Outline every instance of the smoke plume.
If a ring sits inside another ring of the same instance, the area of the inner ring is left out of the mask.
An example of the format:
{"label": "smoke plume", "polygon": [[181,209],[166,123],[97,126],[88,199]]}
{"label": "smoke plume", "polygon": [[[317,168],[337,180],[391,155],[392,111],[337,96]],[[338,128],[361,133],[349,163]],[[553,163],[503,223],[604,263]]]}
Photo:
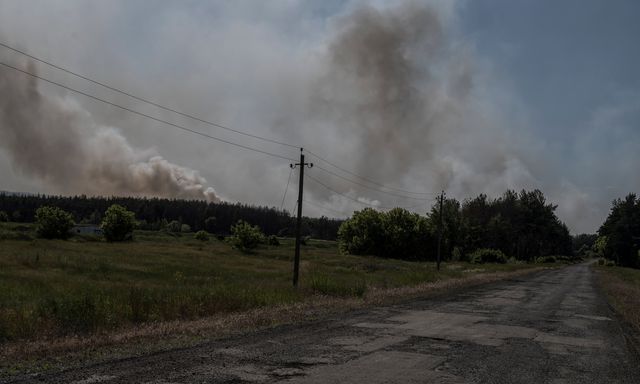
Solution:
{"label": "smoke plume", "polygon": [[[2,138],[0,145],[9,153],[15,168],[29,176],[41,179],[57,193],[71,194],[144,196],[208,200],[219,201],[213,188],[205,186],[207,182],[197,171],[171,163],[160,156],[133,147],[116,129],[96,124],[91,115],[71,99],[43,95],[39,90],[37,80],[4,67],[0,72],[0,131]],[[29,72],[34,73],[35,67],[29,63]]]}
{"label": "smoke plume", "polygon": [[[334,21],[334,31],[323,50],[319,78],[310,91],[311,107],[305,119],[330,128],[350,155],[343,157],[345,164],[350,164],[360,175],[415,190],[448,190],[450,194],[463,198],[480,193],[498,194],[509,188],[523,188],[535,184],[526,157],[515,142],[507,141],[493,114],[479,100],[484,88],[478,78],[471,48],[457,41],[437,10],[428,5],[409,2],[391,7],[379,8],[361,5]],[[317,190],[316,194],[329,201],[325,191]],[[408,205],[406,201],[395,201],[387,204]],[[341,192],[354,192],[346,184]]]}

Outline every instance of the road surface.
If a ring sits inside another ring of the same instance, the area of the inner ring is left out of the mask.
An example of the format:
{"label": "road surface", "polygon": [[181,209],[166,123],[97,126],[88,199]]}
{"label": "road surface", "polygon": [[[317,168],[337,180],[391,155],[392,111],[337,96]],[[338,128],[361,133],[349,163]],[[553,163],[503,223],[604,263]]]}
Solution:
{"label": "road surface", "polygon": [[595,285],[594,274],[588,265],[576,265],[557,270],[550,270],[465,291],[446,298],[417,300],[403,304],[352,312],[339,317],[293,326],[283,326],[230,339],[211,342],[196,347],[107,363],[50,376],[35,377],[23,382],[83,383],[365,383],[640,383],[636,356],[628,347],[620,324],[611,312],[604,298]]}

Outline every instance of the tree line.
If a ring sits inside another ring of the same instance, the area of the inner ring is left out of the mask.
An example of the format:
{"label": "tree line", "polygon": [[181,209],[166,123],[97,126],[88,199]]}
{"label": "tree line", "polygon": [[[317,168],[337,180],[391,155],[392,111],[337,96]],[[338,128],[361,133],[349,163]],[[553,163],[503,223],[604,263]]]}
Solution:
{"label": "tree line", "polygon": [[622,199],[618,198],[613,201],[611,210],[607,218],[598,231],[598,236],[593,245],[594,250],[600,255],[622,266],[640,268],[640,200],[637,195],[632,193]]}
{"label": "tree line", "polygon": [[[294,234],[295,220],[288,212],[276,208],[224,202],[214,203],[203,201],[154,198],[119,197],[58,196],[13,194],[2,192],[0,196],[0,212],[5,212],[9,220],[17,222],[34,222],[37,209],[43,206],[57,207],[70,213],[76,223],[92,224],[99,225],[103,219],[104,212],[114,204],[119,205],[134,213],[140,229],[159,230],[176,221],[188,225],[192,231],[206,230],[211,233],[228,234],[232,225],[241,220],[258,227],[267,235],[290,236]],[[341,220],[324,217],[317,218],[303,217],[302,234],[320,239],[335,240]]]}
{"label": "tree line", "polygon": [[498,198],[490,199],[484,194],[461,202],[451,198],[442,200],[442,214],[438,201],[424,217],[398,208],[385,213],[367,209],[357,212],[343,224],[338,233],[341,248],[344,252],[354,254],[372,254],[383,257],[417,260],[435,260],[438,236],[442,236],[441,246],[443,259],[466,260],[475,251],[483,249],[497,250],[509,257],[525,261],[533,261],[538,257],[552,255],[573,255],[572,237],[567,227],[555,214],[556,206],[547,202],[542,192],[538,190],[517,192],[509,190]]}

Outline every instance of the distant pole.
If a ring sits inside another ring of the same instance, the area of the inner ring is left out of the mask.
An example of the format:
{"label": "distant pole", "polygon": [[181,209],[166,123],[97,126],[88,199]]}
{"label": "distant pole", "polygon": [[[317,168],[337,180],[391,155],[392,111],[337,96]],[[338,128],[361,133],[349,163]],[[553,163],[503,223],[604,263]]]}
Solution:
{"label": "distant pole", "polygon": [[310,168],[314,165],[311,163],[305,163],[304,159],[303,148],[301,148],[300,163],[290,164],[291,169],[299,166],[300,171],[299,178],[299,188],[297,208],[296,235],[294,260],[293,281],[293,285],[296,289],[298,285],[299,273],[300,254],[301,236],[302,209],[303,197],[303,190],[304,172],[305,166],[309,166]]}
{"label": "distant pole", "polygon": [[443,209],[444,191],[442,191],[440,196],[439,199],[439,226],[438,240],[437,253],[437,268],[438,272],[440,270],[441,256],[441,244],[443,232]]}

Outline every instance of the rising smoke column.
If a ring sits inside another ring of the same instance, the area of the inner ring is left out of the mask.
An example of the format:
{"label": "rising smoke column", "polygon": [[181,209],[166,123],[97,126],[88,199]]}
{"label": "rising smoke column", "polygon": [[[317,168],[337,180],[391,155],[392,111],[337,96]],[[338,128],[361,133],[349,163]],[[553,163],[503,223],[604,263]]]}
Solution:
{"label": "rising smoke column", "polygon": [[[333,21],[331,34],[325,42],[326,48],[319,54],[321,73],[311,93],[309,119],[341,138],[341,146],[350,153],[340,161],[364,177],[413,190],[439,191],[446,188],[451,195],[463,198],[481,193],[498,194],[509,188],[524,188],[535,184],[529,162],[517,145],[503,133],[509,127],[497,120],[495,111],[487,109],[481,96],[486,89],[484,74],[475,66],[473,50],[457,38],[442,11],[428,4],[409,1],[381,7],[359,5]],[[325,190],[314,191],[318,198],[331,201]],[[355,192],[342,182],[341,192]],[[406,202],[388,202],[388,204],[411,205]]]}
{"label": "rising smoke column", "polygon": [[[206,186],[206,181],[197,171],[171,163],[161,157],[133,147],[116,129],[99,125],[93,120],[90,114],[71,99],[46,96],[39,91],[37,80],[7,68],[0,68],[0,145],[9,154],[15,168],[28,176],[39,178],[58,193],[71,194],[137,196],[148,196],[219,201],[214,189]],[[28,72],[35,73],[35,66],[30,62]]]}

